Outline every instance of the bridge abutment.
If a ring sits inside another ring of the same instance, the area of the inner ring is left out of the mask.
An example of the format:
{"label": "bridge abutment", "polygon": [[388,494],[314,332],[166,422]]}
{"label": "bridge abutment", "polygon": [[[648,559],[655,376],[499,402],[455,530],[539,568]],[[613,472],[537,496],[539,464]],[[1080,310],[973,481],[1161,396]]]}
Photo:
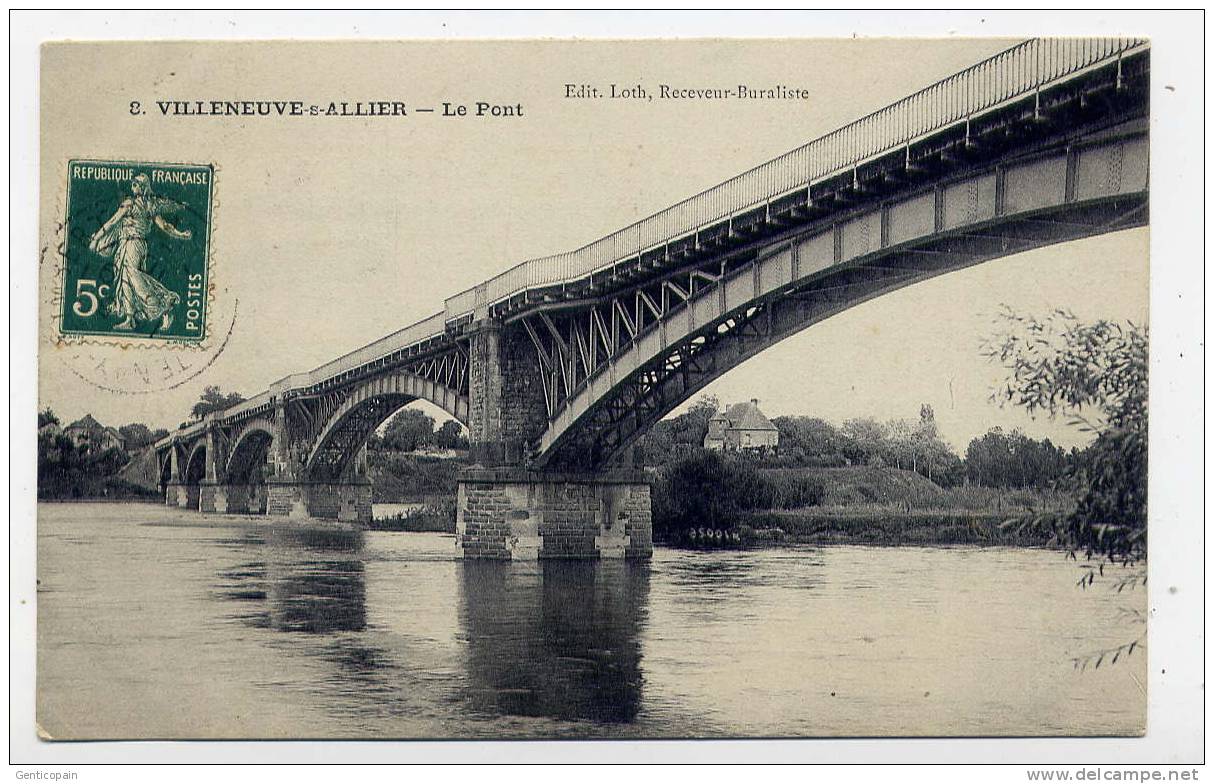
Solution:
{"label": "bridge abutment", "polygon": [[473,468],[461,473],[458,485],[456,541],[464,559],[509,559],[514,560],[612,558],[644,559],[652,555],[652,523],[649,482],[644,472],[632,470],[611,470],[596,474],[541,472],[509,467]]}

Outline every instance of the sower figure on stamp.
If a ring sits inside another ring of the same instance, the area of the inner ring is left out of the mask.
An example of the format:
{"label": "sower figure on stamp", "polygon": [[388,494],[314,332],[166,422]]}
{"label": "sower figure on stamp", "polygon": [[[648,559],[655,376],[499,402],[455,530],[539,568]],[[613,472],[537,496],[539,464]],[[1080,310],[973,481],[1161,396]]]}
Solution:
{"label": "sower figure on stamp", "polygon": [[191,230],[180,230],[165,220],[164,215],[179,211],[185,205],[153,194],[148,176],[140,173],[134,177],[131,184],[132,196],[125,198],[115,213],[90,239],[90,249],[103,256],[113,258],[115,297],[109,308],[112,314],[124,318],[114,329],[133,330],[137,321],[147,322],[160,319],[160,330],[168,330],[172,322],[172,310],[181,298],[147,273],[148,240],[153,224],[171,238],[188,241],[192,236]]}

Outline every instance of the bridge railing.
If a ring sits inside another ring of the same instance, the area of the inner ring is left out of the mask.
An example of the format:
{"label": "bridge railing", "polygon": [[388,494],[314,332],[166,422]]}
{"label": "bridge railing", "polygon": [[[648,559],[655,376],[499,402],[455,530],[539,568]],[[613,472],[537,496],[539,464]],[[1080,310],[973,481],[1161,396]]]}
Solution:
{"label": "bridge railing", "polygon": [[226,419],[234,418],[259,407],[271,402],[271,394],[268,390],[250,398],[223,411],[223,417]]}
{"label": "bridge railing", "polygon": [[[741,212],[746,211],[822,179],[845,172],[864,161],[898,149],[958,121],[1034,91],[1146,44],[1145,40],[1126,38],[1052,38],[1028,40],[729,180],[574,251],[524,261],[487,281],[485,295],[490,305],[535,286],[550,285],[583,277]],[[446,317],[449,321],[472,311],[475,300],[475,287],[446,300]]]}
{"label": "bridge railing", "polygon": [[404,348],[444,334],[446,317],[444,312],[440,312],[420,322],[408,326],[314,369],[307,374],[311,383],[318,383],[375,361]]}

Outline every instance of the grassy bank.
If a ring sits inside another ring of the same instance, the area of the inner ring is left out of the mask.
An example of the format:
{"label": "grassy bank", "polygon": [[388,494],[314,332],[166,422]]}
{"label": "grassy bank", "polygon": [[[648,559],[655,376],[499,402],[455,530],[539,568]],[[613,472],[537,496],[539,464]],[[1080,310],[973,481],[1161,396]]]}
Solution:
{"label": "grassy bank", "polygon": [[456,505],[454,496],[433,497],[417,508],[391,515],[377,518],[362,526],[367,530],[454,533],[456,525]]}
{"label": "grassy bank", "polygon": [[457,489],[458,472],[467,465],[467,460],[456,458],[440,458],[385,450],[369,452],[368,459],[374,503],[428,503],[430,499],[438,497],[450,497],[453,505]]}
{"label": "grassy bank", "polygon": [[158,490],[131,483],[115,476],[96,476],[80,471],[62,471],[40,477],[37,494],[39,501],[163,501],[163,497]]}
{"label": "grassy bank", "polygon": [[969,485],[943,488],[915,472],[895,468],[856,466],[841,468],[789,468],[761,470],[762,475],[781,484],[810,483],[822,487],[821,498],[814,508],[845,509],[869,509],[880,508],[893,511],[928,510],[956,510],[977,511],[999,514],[1029,510],[1057,509],[1070,505],[1070,500],[1062,493],[1038,489],[1008,489]]}
{"label": "grassy bank", "polygon": [[935,545],[1042,546],[1048,544],[1048,536],[1036,530],[1020,530],[1019,526],[1002,526],[1007,516],[991,512],[961,509],[901,509],[885,506],[837,507],[752,513],[743,517],[742,524],[748,541],[782,541],[814,544]]}
{"label": "grassy bank", "polygon": [[1069,509],[1074,501],[1060,493],[1036,489],[1005,489],[976,486],[943,487],[912,471],[870,466],[773,468],[727,456],[698,455],[663,471],[654,487],[654,528],[657,541],[684,542],[691,530],[739,530],[748,543],[777,542],[944,545],[958,544],[1043,546],[1049,535],[1004,522],[1043,513],[1055,513]]}

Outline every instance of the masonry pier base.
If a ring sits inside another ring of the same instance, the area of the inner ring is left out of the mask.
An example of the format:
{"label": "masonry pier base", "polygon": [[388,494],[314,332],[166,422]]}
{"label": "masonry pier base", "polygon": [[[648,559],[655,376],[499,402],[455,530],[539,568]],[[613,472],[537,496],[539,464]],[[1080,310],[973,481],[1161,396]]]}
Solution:
{"label": "masonry pier base", "polygon": [[223,513],[241,511],[231,508],[229,501],[231,488],[221,483],[203,480],[198,486],[199,500],[197,509],[204,512]]}
{"label": "masonry pier base", "polygon": [[173,507],[188,507],[188,486],[180,482],[170,481],[165,484],[165,500],[166,506]]}
{"label": "masonry pier base", "polygon": [[372,488],[369,481],[327,483],[269,479],[266,486],[266,513],[271,516],[281,516],[298,519],[315,518],[354,522],[369,522],[372,518]]}
{"label": "masonry pier base", "polygon": [[539,472],[515,468],[472,468],[461,473],[458,484],[456,543],[464,559],[581,559],[614,558],[645,559],[652,555],[652,526],[649,480],[642,470],[615,470],[594,474]]}

